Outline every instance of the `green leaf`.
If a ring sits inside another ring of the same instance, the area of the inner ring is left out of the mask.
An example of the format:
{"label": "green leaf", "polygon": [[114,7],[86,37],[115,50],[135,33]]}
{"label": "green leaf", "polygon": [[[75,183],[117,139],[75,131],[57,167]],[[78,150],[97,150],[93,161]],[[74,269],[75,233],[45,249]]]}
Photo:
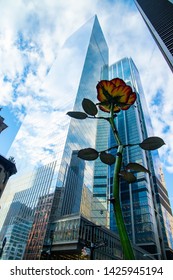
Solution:
{"label": "green leaf", "polygon": [[67,115],[73,118],[78,119],[86,119],[88,117],[87,114],[86,114],[83,112],[73,111],[69,111],[71,112],[67,112]]}
{"label": "green leaf", "polygon": [[78,157],[84,160],[93,161],[91,160],[96,160],[98,158],[99,154],[95,149],[89,148],[85,148],[87,149],[83,149],[78,152]]}
{"label": "green leaf", "polygon": [[100,155],[100,160],[104,163],[110,165],[114,164],[115,162],[115,157],[111,154],[105,152],[101,152]]}
{"label": "green leaf", "polygon": [[163,140],[164,139],[162,139],[159,137],[150,137],[146,139],[141,143],[139,145],[142,149],[147,150],[154,150],[159,148],[165,144]]}
{"label": "green leaf", "polygon": [[133,173],[125,171],[126,170],[124,170],[119,173],[122,175],[123,179],[127,181],[128,183],[132,183],[136,181],[136,178]]}
{"label": "green leaf", "polygon": [[150,171],[143,166],[137,163],[130,163],[126,166],[126,170],[133,170],[137,172],[146,172],[150,174]]}
{"label": "green leaf", "polygon": [[93,116],[95,116],[98,112],[96,105],[90,100],[85,98],[84,98],[82,102],[82,106],[85,112],[90,115]]}

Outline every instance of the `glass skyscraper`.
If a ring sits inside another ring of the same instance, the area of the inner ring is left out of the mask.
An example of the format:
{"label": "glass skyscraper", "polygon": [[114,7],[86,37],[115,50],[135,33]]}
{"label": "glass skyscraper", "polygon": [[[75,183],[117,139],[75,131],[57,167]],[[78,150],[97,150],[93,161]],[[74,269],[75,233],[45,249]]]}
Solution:
{"label": "glass skyscraper", "polygon": [[[128,233],[132,243],[136,244],[152,254],[155,254],[164,259],[173,257],[173,237],[172,214],[166,188],[162,183],[158,153],[157,151],[150,152],[143,150],[138,145],[136,146],[126,147],[123,156],[123,163],[125,167],[129,162],[134,162],[144,166],[152,173],[150,174],[142,172],[134,173],[137,178],[136,182],[129,184],[121,178],[121,201],[124,218]],[[117,77],[122,78],[126,83],[130,85],[137,94],[136,104],[126,111],[121,111],[116,119],[116,122],[120,137],[123,144],[131,144],[140,143],[149,136],[154,136],[150,120],[145,101],[145,99],[138,71],[132,59],[125,58],[110,66],[110,79]],[[117,231],[112,206],[110,204],[110,227],[113,231]],[[109,167],[109,177],[110,197],[112,192],[113,172],[114,166]],[[115,146],[115,141],[112,133],[110,133],[110,146]]]}
{"label": "glass skyscraper", "polygon": [[[29,213],[31,223],[30,225],[31,231],[28,242],[27,247],[30,251],[32,257],[32,251],[36,247],[37,255],[37,259],[41,249],[38,243],[44,243],[43,235],[39,240],[35,246],[33,244],[38,235],[38,227],[45,229],[41,232],[44,236],[50,232],[49,224],[63,215],[79,212],[81,207],[80,203],[81,199],[83,185],[91,191],[93,183],[93,162],[85,162],[77,158],[76,154],[78,150],[88,147],[95,147],[96,129],[96,123],[91,119],[81,120],[71,119],[66,113],[73,110],[82,111],[82,98],[88,98],[96,101],[96,85],[100,77],[100,71],[108,71],[108,48],[104,36],[96,15],[68,38],[60,51],[58,56],[47,77],[41,91],[43,93],[48,91],[54,100],[57,114],[56,117],[57,126],[55,131],[50,131],[49,139],[50,143],[45,146],[44,139],[37,151],[37,138],[35,138],[36,147],[35,151],[37,158],[40,150],[45,154],[45,158],[41,163],[38,157],[37,159],[31,158],[31,153],[26,148],[26,154],[25,158],[20,159],[21,139],[23,142],[27,141],[27,133],[31,133],[31,136],[35,137],[40,128],[38,124],[33,121],[33,126],[31,131],[26,133],[29,119],[29,114],[25,119],[9,152],[14,156],[18,167],[18,176],[9,182],[2,198],[2,213],[1,222],[3,226],[1,233],[2,239],[9,231],[9,236],[14,234],[13,226],[18,216],[22,221],[29,206],[35,213]],[[50,197],[51,203],[49,214],[44,220],[42,217],[42,226],[39,217],[41,214],[45,215],[45,211],[40,208],[48,209],[48,201]],[[33,164],[35,160],[35,169],[36,175],[31,175],[25,170]],[[13,219],[9,218],[12,214],[16,205],[19,209],[14,216]],[[38,109],[37,115],[44,119],[44,112]],[[56,83],[56,92],[51,92],[51,84]],[[69,69],[73,70],[73,76],[68,76]],[[6,250],[4,251],[4,257],[10,258]],[[15,242],[21,242],[17,235]],[[32,183],[34,176],[36,176],[37,181]],[[11,244],[7,244],[5,249],[10,248]],[[46,170],[49,165],[51,174]],[[23,204],[27,206],[27,209],[22,208]],[[8,194],[11,190],[10,200]],[[18,190],[18,193],[13,198],[13,196]],[[54,164],[52,169],[50,164]],[[15,258],[12,253],[11,258]],[[35,226],[35,233],[33,225]]]}
{"label": "glass skyscraper", "polygon": [[135,0],[136,5],[152,35],[161,51],[163,55],[171,69],[173,72],[173,1],[171,0]]}

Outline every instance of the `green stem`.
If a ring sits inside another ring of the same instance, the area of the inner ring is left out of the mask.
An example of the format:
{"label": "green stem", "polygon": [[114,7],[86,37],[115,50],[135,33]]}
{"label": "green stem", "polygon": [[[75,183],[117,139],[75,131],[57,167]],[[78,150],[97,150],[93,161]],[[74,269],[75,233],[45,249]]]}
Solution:
{"label": "green stem", "polygon": [[119,175],[121,168],[122,162],[123,146],[119,137],[117,129],[115,125],[114,120],[113,114],[114,114],[113,110],[113,106],[112,104],[111,109],[110,124],[116,140],[118,144],[118,148],[116,158],[114,170],[113,185],[113,200],[112,200],[116,222],[120,238],[120,240],[123,250],[124,258],[128,260],[134,260],[135,258],[131,244],[127,232],[123,217],[122,212],[120,200],[120,188]]}

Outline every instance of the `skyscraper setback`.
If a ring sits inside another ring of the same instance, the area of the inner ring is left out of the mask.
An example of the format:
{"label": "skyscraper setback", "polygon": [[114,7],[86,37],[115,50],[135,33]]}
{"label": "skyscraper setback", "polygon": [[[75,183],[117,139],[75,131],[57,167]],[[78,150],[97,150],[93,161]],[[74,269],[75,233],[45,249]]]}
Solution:
{"label": "skyscraper setback", "polygon": [[163,55],[171,69],[173,72],[173,1],[169,0],[135,0],[136,5],[152,35],[158,46]]}

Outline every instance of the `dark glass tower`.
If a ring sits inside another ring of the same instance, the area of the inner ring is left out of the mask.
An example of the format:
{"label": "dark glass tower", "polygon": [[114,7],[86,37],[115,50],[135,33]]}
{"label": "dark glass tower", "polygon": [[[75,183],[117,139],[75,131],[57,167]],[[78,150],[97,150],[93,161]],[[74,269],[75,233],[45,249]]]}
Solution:
{"label": "dark glass tower", "polygon": [[[121,199],[124,218],[129,236],[132,242],[149,252],[149,253],[164,259],[173,257],[173,230],[172,223],[173,219],[168,196],[166,188],[162,183],[158,153],[157,151],[150,152],[142,150],[138,145],[136,146],[126,147],[123,157],[123,162],[125,166],[130,162],[134,162],[144,166],[152,173],[150,174],[142,172],[134,173],[137,178],[136,182],[129,184],[122,179],[121,182]],[[110,66],[110,79],[117,77],[121,78],[133,88],[133,90],[137,92],[137,97],[136,104],[126,111],[121,111],[116,119],[116,122],[120,137],[123,144],[129,144],[140,143],[149,136],[154,136],[150,120],[140,79],[139,73],[132,59],[125,58]],[[117,231],[112,206],[110,204],[110,227],[113,231]],[[113,169],[112,165],[109,170],[109,174],[110,196],[112,192]],[[110,146],[115,146],[115,141],[112,132],[110,135]]]}
{"label": "dark glass tower", "polygon": [[169,0],[135,0],[136,5],[144,20],[152,35],[161,51],[172,71],[173,71],[173,1]]}

